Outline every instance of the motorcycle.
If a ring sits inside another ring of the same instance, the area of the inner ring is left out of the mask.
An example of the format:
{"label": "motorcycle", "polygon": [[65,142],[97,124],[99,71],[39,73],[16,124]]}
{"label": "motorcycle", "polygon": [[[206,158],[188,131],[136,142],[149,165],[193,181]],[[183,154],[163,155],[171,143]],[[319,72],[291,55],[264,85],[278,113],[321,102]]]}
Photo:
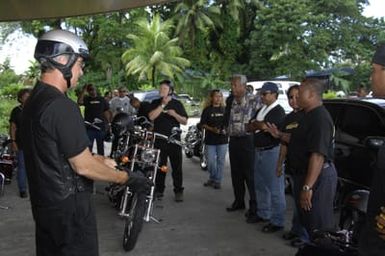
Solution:
{"label": "motorcycle", "polygon": [[[159,167],[160,150],[153,147],[156,139],[162,139],[166,140],[170,143],[181,144],[176,139],[182,131],[179,128],[173,129],[171,135],[167,136],[151,131],[149,127],[153,126],[144,117],[136,118],[120,112],[114,119],[112,123],[112,131],[114,135],[118,137],[118,144],[117,149],[114,154],[115,159],[118,164],[118,168],[131,172],[141,173],[145,177],[155,184],[156,173],[159,171],[167,172],[167,167],[163,166]],[[108,195],[114,207],[119,210],[118,215],[124,219],[123,245],[124,251],[129,251],[134,248],[140,233],[143,225],[143,221],[148,222],[151,220],[159,222],[153,215],[154,189],[154,184],[151,188],[150,191],[135,191],[128,185],[111,184],[108,190]]]}
{"label": "motorcycle", "polygon": [[185,145],[184,152],[185,150],[185,155],[187,158],[191,158],[195,156],[199,157],[200,161],[200,166],[202,170],[207,170],[207,160],[205,142],[204,144],[206,133],[205,129],[200,129],[199,130],[198,125],[191,125],[193,126],[189,126],[187,133],[184,140],[185,141]]}
{"label": "motorcycle", "polygon": [[0,171],[4,176],[4,183],[6,184],[10,184],[13,176],[13,173],[17,165],[17,163],[15,155],[10,146],[12,141],[9,139],[7,135],[0,135]]}
{"label": "motorcycle", "polygon": [[365,222],[366,211],[369,197],[369,191],[364,189],[360,189],[352,191],[345,196],[341,208],[339,222],[340,231],[323,231],[319,230],[314,232],[312,242],[299,249],[296,256],[315,256],[319,255],[350,256],[358,256],[358,239]]}

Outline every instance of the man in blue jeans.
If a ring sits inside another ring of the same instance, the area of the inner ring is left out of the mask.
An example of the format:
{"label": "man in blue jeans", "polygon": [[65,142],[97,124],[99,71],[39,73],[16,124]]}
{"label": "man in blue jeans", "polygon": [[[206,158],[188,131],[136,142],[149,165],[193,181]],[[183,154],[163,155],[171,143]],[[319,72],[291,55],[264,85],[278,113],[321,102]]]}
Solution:
{"label": "man in blue jeans", "polygon": [[20,134],[22,113],[23,108],[26,101],[30,95],[31,90],[26,88],[20,90],[17,95],[17,99],[20,104],[13,109],[11,113],[10,120],[10,136],[12,143],[12,150],[16,153],[17,159],[17,179],[19,191],[19,195],[22,199],[28,197],[26,183],[26,173],[24,160],[24,156],[22,148],[23,146]]}
{"label": "man in blue jeans", "polygon": [[[111,121],[111,114],[109,110],[109,105],[107,101],[102,96],[98,95],[96,89],[92,84],[87,84],[89,85],[84,86],[78,98],[78,105],[84,105],[85,109],[84,116],[84,120],[94,125],[86,125],[87,133],[90,141],[89,148],[91,152],[93,147],[93,142],[96,141],[97,149],[97,154],[104,156],[104,138],[106,133],[106,129],[108,129],[108,125]],[[88,95],[86,96],[84,95],[87,90]]]}
{"label": "man in blue jeans", "polygon": [[277,84],[270,82],[265,82],[261,88],[260,93],[263,105],[257,112],[250,124],[250,130],[256,130],[254,135],[255,155],[254,175],[256,199],[257,199],[257,222],[264,222],[269,221],[269,223],[262,228],[263,233],[272,233],[283,229],[284,223],[284,217],[286,205],[284,189],[284,175],[278,176],[276,174],[277,161],[279,154],[279,139],[275,138],[266,130],[267,127],[266,122],[279,126],[284,121],[285,115],[284,109],[277,103],[278,93],[278,88]]}

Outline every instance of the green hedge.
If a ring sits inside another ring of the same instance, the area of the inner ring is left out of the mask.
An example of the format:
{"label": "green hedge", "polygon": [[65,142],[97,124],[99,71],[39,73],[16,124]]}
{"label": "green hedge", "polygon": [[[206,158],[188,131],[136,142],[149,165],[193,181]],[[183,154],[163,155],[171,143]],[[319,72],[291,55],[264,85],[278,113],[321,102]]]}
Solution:
{"label": "green hedge", "polygon": [[13,108],[18,105],[18,101],[17,103],[16,99],[2,96],[1,96],[0,99],[0,134],[8,134],[9,132],[9,122],[10,114]]}

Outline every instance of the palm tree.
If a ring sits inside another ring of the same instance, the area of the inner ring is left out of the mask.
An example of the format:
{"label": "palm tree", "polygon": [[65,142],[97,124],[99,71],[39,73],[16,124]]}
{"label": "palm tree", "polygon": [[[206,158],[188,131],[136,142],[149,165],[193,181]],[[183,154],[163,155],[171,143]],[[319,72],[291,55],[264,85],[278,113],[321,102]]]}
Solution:
{"label": "palm tree", "polygon": [[177,73],[182,73],[184,68],[190,65],[190,62],[186,59],[182,57],[182,51],[178,44],[178,39],[176,38],[170,39],[169,35],[170,31],[173,26],[172,21],[169,20],[162,22],[159,15],[155,15],[150,23],[145,19],[140,19],[136,24],[138,27],[136,34],[128,34],[127,37],[133,42],[133,47],[125,51],[122,56],[122,60],[125,65],[127,75],[132,75],[139,74],[138,80],[146,79],[151,80],[154,87],[158,72],[170,78],[174,78]]}
{"label": "palm tree", "polygon": [[203,31],[207,28],[215,29],[217,26],[221,26],[220,17],[220,8],[217,6],[209,5],[207,0],[184,0],[177,5],[174,12],[176,14],[174,18],[177,22],[176,33],[179,37],[182,43],[185,39],[189,39],[193,47],[198,30]]}

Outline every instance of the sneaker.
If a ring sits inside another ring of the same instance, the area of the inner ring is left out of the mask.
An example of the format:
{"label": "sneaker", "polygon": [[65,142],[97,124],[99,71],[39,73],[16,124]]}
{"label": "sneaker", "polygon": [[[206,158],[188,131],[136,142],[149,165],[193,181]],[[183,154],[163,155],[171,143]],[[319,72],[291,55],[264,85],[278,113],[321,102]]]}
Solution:
{"label": "sneaker", "polygon": [[27,198],[28,196],[27,192],[23,191],[21,191],[19,195],[20,195],[21,198]]}
{"label": "sneaker", "polygon": [[204,184],[203,182],[203,186],[208,187],[213,186],[214,185],[214,181],[210,180],[206,181]]}
{"label": "sneaker", "polygon": [[175,195],[175,202],[183,202],[184,198],[183,197],[183,192],[176,192]]}
{"label": "sneaker", "polygon": [[221,189],[221,184],[217,182],[214,182],[213,187],[215,189]]}

